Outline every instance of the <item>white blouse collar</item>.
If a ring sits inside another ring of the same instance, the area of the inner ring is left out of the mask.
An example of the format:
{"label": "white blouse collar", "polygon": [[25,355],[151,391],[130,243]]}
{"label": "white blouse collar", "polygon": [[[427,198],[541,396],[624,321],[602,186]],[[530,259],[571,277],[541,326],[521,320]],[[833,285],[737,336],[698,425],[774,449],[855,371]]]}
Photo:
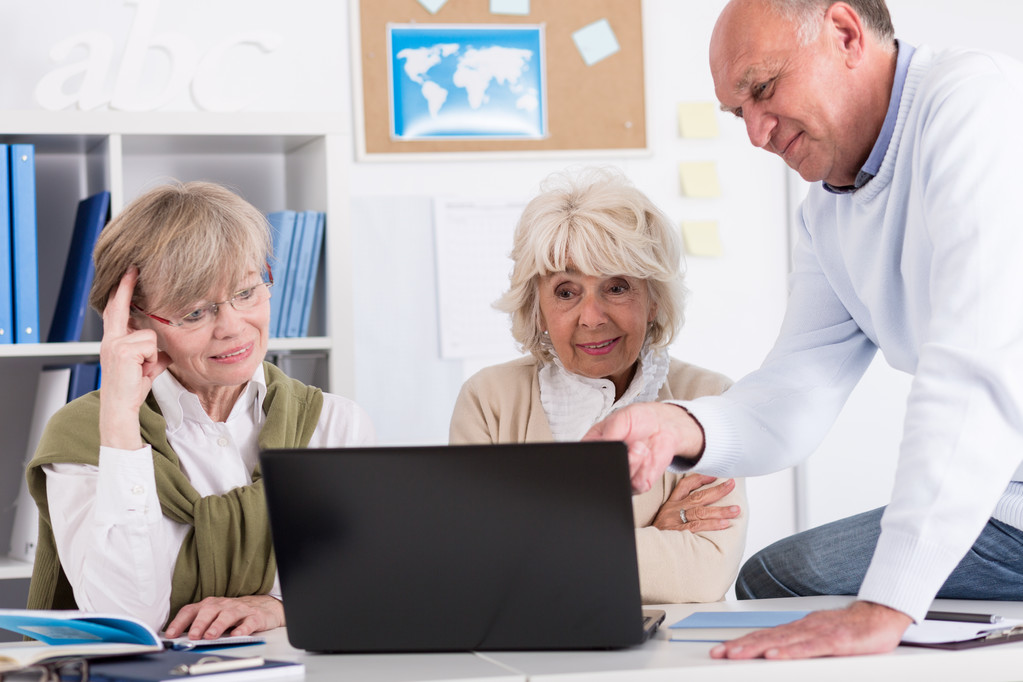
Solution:
{"label": "white blouse collar", "polygon": [[[196,395],[183,387],[170,371],[166,370],[154,380],[152,391],[166,422],[168,432],[172,432],[179,428],[185,420],[202,423],[211,422],[210,418],[203,409]],[[228,421],[239,415],[241,411],[250,407],[261,410],[263,399],[267,390],[263,366],[260,364],[233,407]]]}
{"label": "white blouse collar", "polygon": [[667,377],[670,359],[664,348],[651,349],[648,343],[641,352],[636,373],[622,397],[615,402],[615,386],[611,380],[600,378],[590,378],[567,371],[555,353],[552,361],[544,364],[539,371],[540,398],[555,441],[579,440],[590,427],[617,409],[633,403],[655,401]]}

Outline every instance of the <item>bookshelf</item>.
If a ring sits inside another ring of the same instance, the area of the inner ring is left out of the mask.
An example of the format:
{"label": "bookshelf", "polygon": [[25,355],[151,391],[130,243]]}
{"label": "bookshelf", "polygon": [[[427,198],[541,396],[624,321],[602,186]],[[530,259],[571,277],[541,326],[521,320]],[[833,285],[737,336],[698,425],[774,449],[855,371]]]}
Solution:
{"label": "bookshelf", "polygon": [[[286,208],[318,210],[327,213],[327,225],[307,338],[270,338],[268,355],[294,376],[345,396],[354,394],[353,312],[347,176],[352,153],[352,141],[345,117],[315,114],[254,114],[76,112],[0,111],[0,143],[33,143],[36,148],[40,324],[43,339],[47,334],[60,285],[78,200],[104,189],[111,191],[111,211],[114,216],[133,198],[150,187],[172,180],[210,180],[230,186],[264,213]],[[37,377],[44,366],[98,358],[101,331],[100,318],[90,311],[81,343],[0,344],[0,370],[6,389],[0,393],[0,527],[0,607],[24,607],[24,603],[7,603],[22,591],[5,582],[30,578],[31,565],[7,557],[18,491],[22,478]]]}

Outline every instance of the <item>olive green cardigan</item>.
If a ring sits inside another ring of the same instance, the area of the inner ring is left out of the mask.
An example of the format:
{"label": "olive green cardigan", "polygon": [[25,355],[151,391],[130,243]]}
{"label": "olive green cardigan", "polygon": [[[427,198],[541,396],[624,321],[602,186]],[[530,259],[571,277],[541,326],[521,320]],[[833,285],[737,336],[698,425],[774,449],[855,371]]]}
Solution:
{"label": "olive green cardigan", "polygon": [[[170,618],[183,606],[210,596],[234,597],[268,593],[273,585],[276,569],[259,465],[252,473],[253,483],[218,495],[200,497],[180,468],[179,460],[166,438],[166,423],[151,392],[139,413],[142,441],[151,444],[157,490],[163,514],[172,520],[192,526],[181,547],[173,573]],[[58,559],[48,507],[44,465],[61,463],[98,464],[100,446],[99,427],[100,391],[94,391],[64,406],[48,423],[26,474],[30,491],[39,509],[39,536],[28,601],[29,609],[77,609],[72,589]],[[306,447],[319,420],[323,399],[320,389],[301,384],[270,363],[263,363],[268,388],[262,405],[266,418],[258,439],[260,448]]]}

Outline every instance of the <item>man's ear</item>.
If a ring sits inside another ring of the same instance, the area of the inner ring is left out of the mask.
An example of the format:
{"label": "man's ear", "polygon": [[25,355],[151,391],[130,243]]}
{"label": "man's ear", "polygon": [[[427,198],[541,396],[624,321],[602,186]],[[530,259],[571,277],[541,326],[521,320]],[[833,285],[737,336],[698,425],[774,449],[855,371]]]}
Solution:
{"label": "man's ear", "polygon": [[845,58],[846,65],[851,68],[855,67],[864,58],[867,36],[861,19],[854,9],[845,2],[837,2],[829,7],[825,15],[824,30],[830,33],[833,38],[832,43]]}

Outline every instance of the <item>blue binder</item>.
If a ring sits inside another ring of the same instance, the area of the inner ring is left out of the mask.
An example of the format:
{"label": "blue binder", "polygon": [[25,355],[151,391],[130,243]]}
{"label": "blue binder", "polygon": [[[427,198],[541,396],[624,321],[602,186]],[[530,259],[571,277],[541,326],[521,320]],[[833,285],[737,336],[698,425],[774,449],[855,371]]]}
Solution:
{"label": "blue binder", "polygon": [[13,317],[13,277],[11,253],[11,241],[9,174],[9,154],[8,145],[0,143],[0,344],[9,344],[14,342]]}
{"label": "blue binder", "polygon": [[67,400],[69,402],[98,388],[99,371],[100,367],[98,363],[93,362],[91,363],[77,363],[70,366],[71,372]]}
{"label": "blue binder", "polygon": [[109,216],[110,192],[103,191],[79,202],[67,259],[52,321],[46,342],[71,342],[80,340],[88,305],[88,298],[94,274],[94,266],[92,256],[95,243]]}
{"label": "blue binder", "polygon": [[278,331],[280,324],[281,315],[286,299],[286,285],[290,256],[295,237],[295,231],[296,211],[285,210],[268,214],[268,220],[272,228],[273,244],[273,256],[271,260],[271,266],[275,282],[270,300],[271,312],[269,330],[271,337],[279,336]]}
{"label": "blue binder", "polygon": [[287,312],[287,323],[285,337],[301,337],[302,319],[306,304],[306,298],[311,287],[309,279],[312,268],[312,260],[314,251],[318,254],[317,242],[322,239],[322,227],[316,211],[302,211],[304,217],[302,233],[299,249],[299,254],[293,289]]}
{"label": "blue binder", "polygon": [[38,282],[35,179],[35,155],[34,144],[14,144],[10,146],[11,216],[14,310],[14,343],[37,343],[41,339],[39,327]]}
{"label": "blue binder", "polygon": [[293,303],[295,299],[296,279],[299,267],[299,257],[305,232],[305,222],[306,211],[295,212],[295,225],[290,250],[288,264],[281,299],[281,311],[276,334],[279,337],[286,337]]}
{"label": "blue binder", "polygon": [[303,337],[308,336],[308,330],[312,309],[312,301],[314,296],[322,245],[324,240],[325,222],[325,212],[316,212],[316,228],[312,245],[313,249],[304,300],[303,310],[300,317],[300,325],[298,336]]}

